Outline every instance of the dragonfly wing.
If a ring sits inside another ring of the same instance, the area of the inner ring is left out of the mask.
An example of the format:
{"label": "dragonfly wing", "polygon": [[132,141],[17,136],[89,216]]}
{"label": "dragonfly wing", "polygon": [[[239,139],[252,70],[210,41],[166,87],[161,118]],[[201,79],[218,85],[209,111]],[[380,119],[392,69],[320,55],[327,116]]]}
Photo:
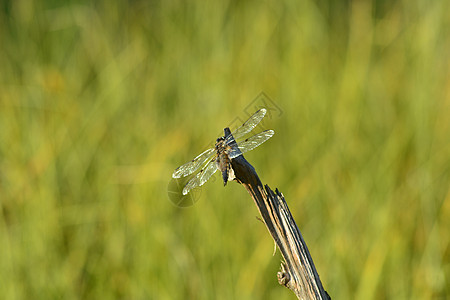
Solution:
{"label": "dragonfly wing", "polygon": [[257,147],[266,141],[274,135],[274,131],[272,130],[266,130],[247,139],[242,141],[243,142],[238,143],[238,148],[235,147],[230,150],[229,150],[228,154],[230,159],[237,157],[243,153],[247,152]]}
{"label": "dragonfly wing", "polygon": [[242,137],[253,130],[260,122],[265,115],[266,113],[266,109],[262,108],[253,114],[245,123],[235,130],[232,134],[233,135],[235,139],[240,139],[238,138]]}
{"label": "dragonfly wing", "polygon": [[210,148],[199,155],[191,161],[177,168],[172,175],[173,178],[177,178],[184,177],[188,175],[193,173],[195,171],[209,159],[214,153],[214,148]]}
{"label": "dragonfly wing", "polygon": [[217,170],[218,169],[214,158],[209,162],[205,168],[201,170],[198,174],[187,183],[182,192],[184,196],[185,195],[192,189],[196,187],[202,186]]}

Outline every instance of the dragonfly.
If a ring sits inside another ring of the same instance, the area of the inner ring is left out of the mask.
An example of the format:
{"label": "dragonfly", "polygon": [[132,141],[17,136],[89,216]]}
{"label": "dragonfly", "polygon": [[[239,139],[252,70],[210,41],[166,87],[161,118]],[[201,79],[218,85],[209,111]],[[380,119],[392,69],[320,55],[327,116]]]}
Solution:
{"label": "dragonfly", "polygon": [[228,127],[224,129],[224,136],[218,138],[213,148],[208,149],[200,154],[191,161],[179,167],[173,172],[172,177],[177,178],[185,177],[192,174],[202,166],[201,170],[192,178],[186,183],[181,194],[186,195],[191,190],[202,185],[209,180],[216,171],[220,169],[225,186],[228,181],[235,179],[234,172],[231,166],[231,160],[257,147],[266,141],[274,135],[274,130],[266,130],[252,136],[240,142],[235,141],[243,137],[257,126],[266,114],[267,110],[264,107],[256,112],[245,122],[232,133]]}

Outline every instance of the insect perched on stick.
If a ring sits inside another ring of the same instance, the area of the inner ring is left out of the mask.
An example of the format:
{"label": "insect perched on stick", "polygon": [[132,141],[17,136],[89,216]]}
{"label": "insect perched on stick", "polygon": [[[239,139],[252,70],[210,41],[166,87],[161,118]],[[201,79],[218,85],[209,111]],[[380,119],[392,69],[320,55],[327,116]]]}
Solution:
{"label": "insect perched on stick", "polygon": [[224,129],[224,136],[217,139],[215,147],[207,150],[200,154],[191,161],[177,168],[172,175],[173,178],[179,178],[187,176],[195,172],[198,168],[203,167],[196,176],[189,180],[182,191],[184,196],[192,189],[202,185],[219,169],[222,173],[224,184],[234,179],[234,172],[231,166],[231,160],[259,146],[273,136],[274,130],[266,130],[250,137],[237,143],[235,139],[240,139],[255,128],[266,114],[265,108],[259,110],[254,114],[242,125],[232,133],[228,127]]}

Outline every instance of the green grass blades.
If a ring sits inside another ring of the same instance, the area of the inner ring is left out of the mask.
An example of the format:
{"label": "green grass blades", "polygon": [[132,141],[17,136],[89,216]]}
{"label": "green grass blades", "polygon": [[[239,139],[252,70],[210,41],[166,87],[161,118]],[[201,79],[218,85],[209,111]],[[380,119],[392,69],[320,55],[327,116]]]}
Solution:
{"label": "green grass blades", "polygon": [[444,299],[450,297],[450,162],[449,1],[402,2],[376,1],[272,1],[260,2],[148,1],[106,2],[5,1],[0,8],[0,293],[4,299],[294,299],[293,293],[277,284],[276,276],[280,263],[279,251],[273,256],[273,242],[263,225],[255,217],[259,213],[244,188],[231,182],[224,188],[218,175],[184,198],[168,194],[177,190],[171,178],[173,170],[210,146],[226,127],[234,129],[261,107],[269,109],[260,129],[274,129],[275,135],[262,146],[244,155],[265,183],[283,192],[311,253],[324,286],[333,299]]}

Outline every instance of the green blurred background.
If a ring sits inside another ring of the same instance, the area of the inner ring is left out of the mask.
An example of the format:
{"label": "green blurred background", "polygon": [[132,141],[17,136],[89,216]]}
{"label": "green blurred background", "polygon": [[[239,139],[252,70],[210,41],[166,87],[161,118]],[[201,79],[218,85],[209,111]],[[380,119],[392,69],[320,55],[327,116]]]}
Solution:
{"label": "green blurred background", "polygon": [[276,276],[281,258],[263,224],[255,218],[259,213],[244,188],[232,182],[224,188],[218,176],[196,193],[195,205],[180,209],[169,200],[167,191],[173,170],[199,153],[234,120],[244,120],[262,104],[258,96],[262,91],[278,109],[264,119],[264,126],[277,132],[271,140],[245,155],[265,183],[282,190],[311,252],[324,286],[333,299],[447,299],[450,295],[450,6],[448,1],[240,1],[134,1],[122,2],[100,1],[20,1],[1,1],[0,28],[0,294],[3,299],[293,299],[295,294],[277,284]]}

